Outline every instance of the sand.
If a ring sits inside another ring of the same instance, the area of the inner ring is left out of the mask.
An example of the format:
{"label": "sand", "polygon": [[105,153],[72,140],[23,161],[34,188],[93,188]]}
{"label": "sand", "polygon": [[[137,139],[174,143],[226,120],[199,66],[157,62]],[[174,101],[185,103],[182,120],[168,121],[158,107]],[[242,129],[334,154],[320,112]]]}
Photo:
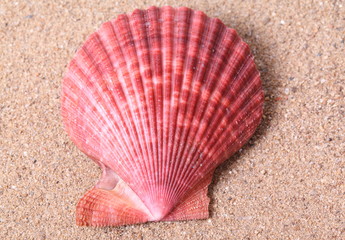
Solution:
{"label": "sand", "polygon": [[[199,1],[119,1],[22,1],[2,0],[0,4],[0,135],[0,236],[4,239],[215,239],[345,239],[345,67],[345,1]],[[75,147],[64,131],[60,115],[60,89],[62,77],[68,63],[77,49],[89,34],[98,28],[102,22],[109,20],[124,12],[130,12],[136,8],[145,8],[151,5],[187,6],[206,12],[209,16],[218,17],[228,26],[237,29],[238,33],[250,44],[262,77],[266,97],[264,119],[251,141],[238,153],[218,168],[209,191],[211,216],[208,220],[154,223],[110,228],[98,228],[76,227],[75,222],[75,206],[78,200],[97,180],[100,175],[98,167]]]}

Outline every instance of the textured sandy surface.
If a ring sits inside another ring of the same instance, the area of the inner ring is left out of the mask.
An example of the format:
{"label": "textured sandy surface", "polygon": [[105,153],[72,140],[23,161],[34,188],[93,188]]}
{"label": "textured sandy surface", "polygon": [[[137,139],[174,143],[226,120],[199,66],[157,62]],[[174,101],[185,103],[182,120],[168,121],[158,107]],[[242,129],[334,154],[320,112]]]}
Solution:
{"label": "textured sandy surface", "polygon": [[[3,239],[345,239],[345,22],[345,1],[340,1],[234,1],[192,1],[185,3],[177,1],[145,1],[138,3],[131,1],[73,1],[14,1],[2,0],[0,4],[0,163],[0,234]],[[253,138],[245,147],[217,170],[209,192],[211,199],[211,219],[201,221],[154,223],[114,228],[82,228],[75,225],[75,206],[78,199],[93,185],[100,175],[99,168],[75,147],[64,132],[60,116],[59,106],[61,81],[66,65],[85,38],[104,22],[124,12],[130,12],[136,8],[145,8],[151,5],[187,6],[206,12],[209,16],[218,17],[228,26],[237,29],[238,33],[250,44],[261,72],[266,96],[264,120]]]}

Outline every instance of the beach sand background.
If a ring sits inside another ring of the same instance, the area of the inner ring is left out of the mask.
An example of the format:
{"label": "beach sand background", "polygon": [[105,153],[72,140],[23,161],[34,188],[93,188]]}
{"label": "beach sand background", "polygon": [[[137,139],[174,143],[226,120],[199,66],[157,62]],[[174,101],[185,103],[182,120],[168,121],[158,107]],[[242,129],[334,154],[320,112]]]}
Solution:
{"label": "beach sand background", "polygon": [[[177,1],[42,1],[23,1],[1,0],[0,5],[0,219],[0,239],[214,239],[345,239],[345,67],[345,2],[340,0],[328,1]],[[203,11],[210,16],[219,18],[229,27],[234,28],[250,46],[261,74],[265,93],[265,108],[263,121],[253,138],[242,150],[218,168],[209,189],[211,217],[207,220],[151,223],[132,226],[105,228],[77,227],[75,223],[75,206],[78,200],[99,178],[101,172],[96,165],[76,148],[64,131],[60,114],[60,91],[62,78],[67,65],[82,42],[103,23],[122,13],[131,12],[136,8],[146,8],[152,5],[186,6]]]}

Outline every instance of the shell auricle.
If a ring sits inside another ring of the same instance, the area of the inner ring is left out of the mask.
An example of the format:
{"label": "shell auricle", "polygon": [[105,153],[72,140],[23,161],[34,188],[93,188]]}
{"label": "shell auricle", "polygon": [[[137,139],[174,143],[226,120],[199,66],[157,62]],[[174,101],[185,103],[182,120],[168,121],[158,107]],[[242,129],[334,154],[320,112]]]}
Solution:
{"label": "shell auricle", "polygon": [[208,17],[202,12],[183,7],[175,8],[167,6],[162,8],[152,7],[146,10],[136,10],[131,14],[122,14],[115,19],[103,24],[98,31],[90,35],[69,64],[62,86],[62,114],[66,131],[76,145],[80,149],[100,166],[103,172],[99,182],[81,198],[77,205],[76,220],[78,225],[95,226],[114,226],[152,221],[167,221],[197,219],[204,219],[209,216],[207,191],[215,168],[242,147],[252,135],[260,122],[263,111],[263,94],[261,80],[248,45],[239,37],[235,30],[227,27],[218,19]]}

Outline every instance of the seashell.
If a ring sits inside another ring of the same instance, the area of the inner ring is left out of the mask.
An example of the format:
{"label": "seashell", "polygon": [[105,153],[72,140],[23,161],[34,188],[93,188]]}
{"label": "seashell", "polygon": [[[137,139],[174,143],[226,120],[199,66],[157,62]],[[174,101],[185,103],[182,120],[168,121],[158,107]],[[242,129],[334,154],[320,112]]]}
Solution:
{"label": "seashell", "polygon": [[98,183],[85,194],[77,204],[76,220],[78,225],[97,226],[114,226],[152,221],[165,221],[199,219],[204,219],[209,216],[207,191],[215,168],[243,146],[252,135],[261,120],[263,111],[263,94],[261,81],[248,45],[242,41],[234,29],[228,28],[218,19],[208,17],[202,12],[183,7],[175,8],[167,6],[162,8],[152,7],[146,10],[135,10],[131,15],[124,14],[102,25],[99,30],[92,34],[78,51],[70,63],[64,78],[62,88],[62,114],[66,131],[78,148],[95,161],[102,168],[102,175]]}

